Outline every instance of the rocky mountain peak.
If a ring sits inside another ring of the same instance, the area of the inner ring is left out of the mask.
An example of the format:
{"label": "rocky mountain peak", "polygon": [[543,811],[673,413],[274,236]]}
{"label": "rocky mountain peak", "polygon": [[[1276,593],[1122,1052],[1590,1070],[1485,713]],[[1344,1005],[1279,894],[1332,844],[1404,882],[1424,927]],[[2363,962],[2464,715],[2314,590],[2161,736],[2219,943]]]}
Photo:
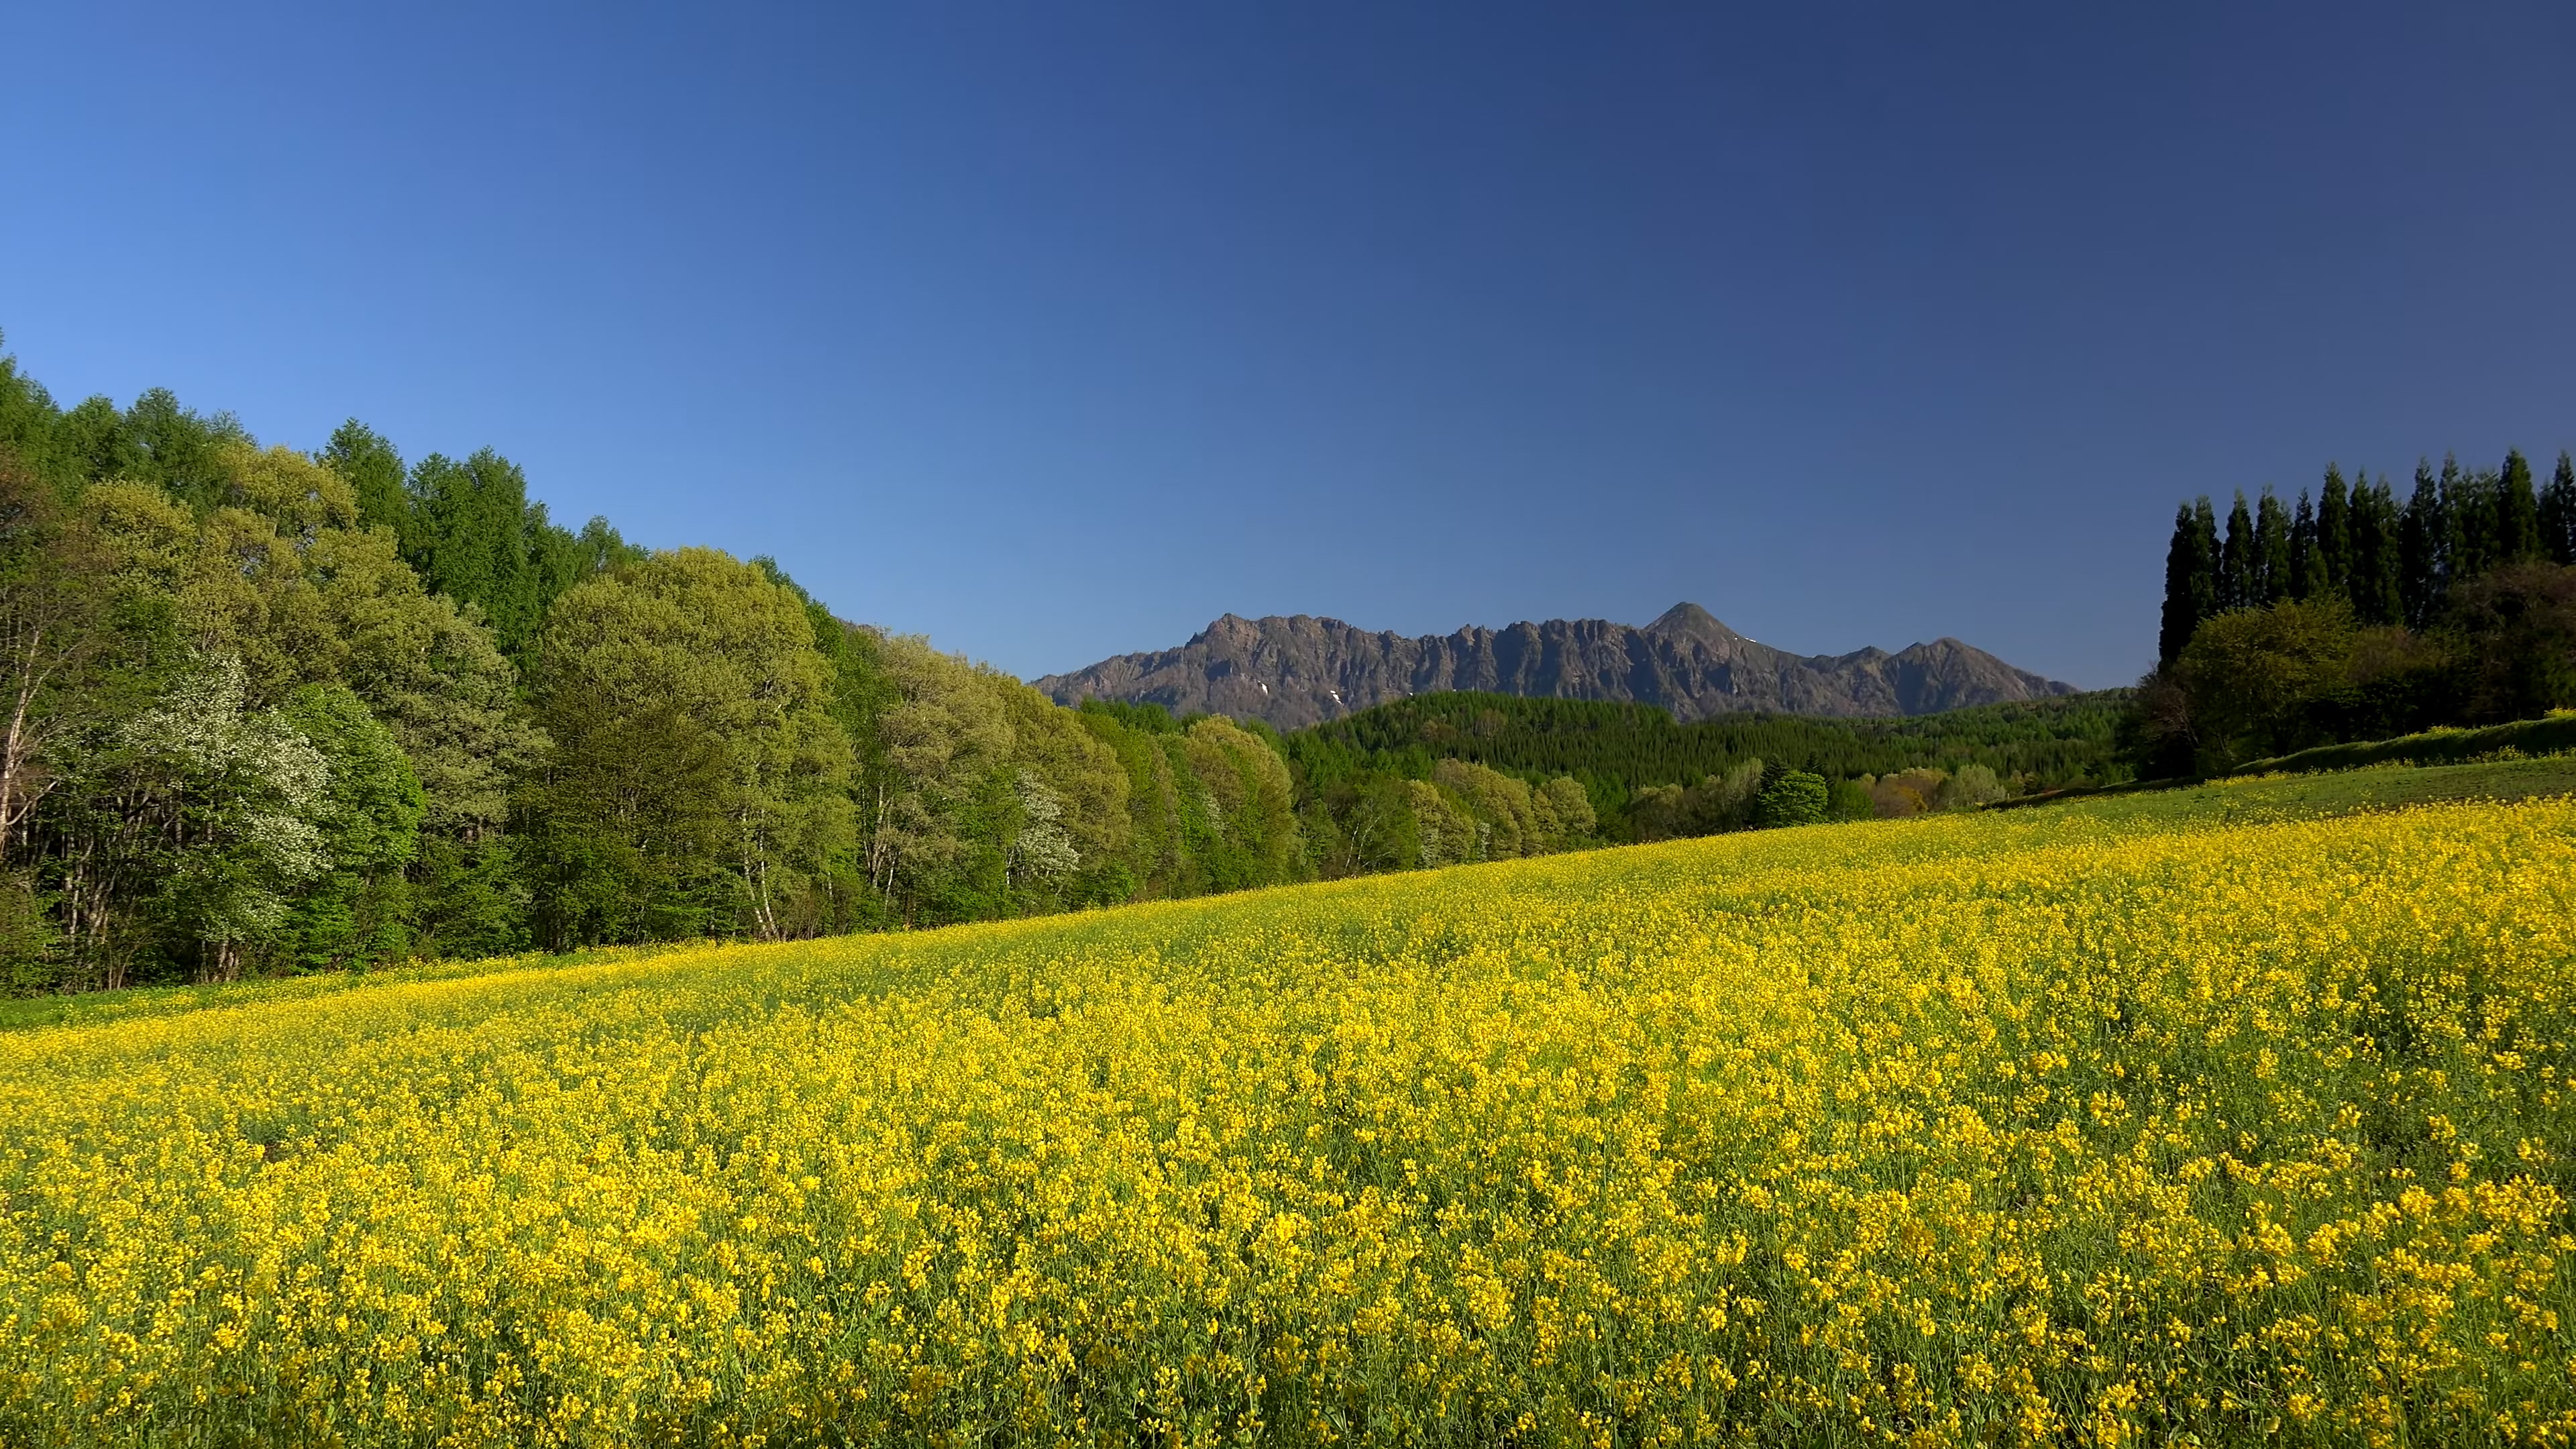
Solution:
{"label": "rocky mountain peak", "polygon": [[2076,692],[1948,637],[1891,654],[1874,647],[1839,656],[1804,658],[1748,640],[1696,604],[1683,601],[1643,628],[1601,620],[1556,620],[1409,638],[1314,616],[1219,617],[1180,648],[1120,656],[1033,683],[1063,704],[1089,697],[1160,704],[1178,714],[1205,712],[1262,719],[1285,730],[1302,727],[1410,695],[1451,690],[1481,690],[1526,696],[1635,701],[1663,706],[1684,722],[1736,710],[1852,716],[1910,714]]}
{"label": "rocky mountain peak", "polygon": [[1744,637],[1697,604],[1685,601],[1674,605],[1645,627],[1641,632],[1661,637],[1718,641],[1737,641]]}

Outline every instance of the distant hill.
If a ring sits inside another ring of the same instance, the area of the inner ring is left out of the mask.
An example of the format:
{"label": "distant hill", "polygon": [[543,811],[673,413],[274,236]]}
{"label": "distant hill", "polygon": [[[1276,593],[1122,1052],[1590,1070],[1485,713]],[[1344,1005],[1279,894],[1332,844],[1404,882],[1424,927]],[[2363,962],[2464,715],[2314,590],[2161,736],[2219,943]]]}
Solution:
{"label": "distant hill", "polygon": [[1696,605],[1683,602],[1642,628],[1601,620],[1524,621],[1499,630],[1471,626],[1446,636],[1408,637],[1311,616],[1222,617],[1178,649],[1121,655],[1073,672],[1037,679],[1034,686],[1065,705],[1089,698],[1161,705],[1177,714],[1200,712],[1261,719],[1283,729],[1302,728],[1416,694],[1479,690],[1516,696],[1632,702],[1659,706],[1684,723],[1745,711],[1837,716],[1901,716],[2074,694],[2075,687],[2022,670],[1952,637],[1890,653],[1875,647],[1834,656],[1799,656],[1745,638]]}

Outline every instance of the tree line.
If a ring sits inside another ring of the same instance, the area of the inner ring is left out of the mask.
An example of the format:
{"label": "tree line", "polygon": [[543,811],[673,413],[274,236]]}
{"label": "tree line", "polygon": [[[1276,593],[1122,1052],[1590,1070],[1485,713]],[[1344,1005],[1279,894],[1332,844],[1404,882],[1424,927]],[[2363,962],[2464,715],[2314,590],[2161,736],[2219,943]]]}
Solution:
{"label": "tree line", "polygon": [[1919,717],[1841,718],[1747,713],[1682,724],[1661,708],[1632,702],[1533,698],[1474,692],[1441,693],[1398,700],[1290,734],[1284,742],[1303,797],[1326,795],[1374,774],[1428,779],[1441,759],[1471,761],[1534,781],[1564,775],[1582,784],[1609,840],[1657,838],[1655,807],[1639,814],[1638,801],[1648,793],[1740,776],[1748,762],[1765,762],[1864,790],[1912,770],[1924,789],[1937,793],[1937,781],[1970,769],[2014,793],[2126,778],[2116,752],[2116,728],[2128,704],[2126,690],[2091,694],[1972,707]]}
{"label": "tree line", "polygon": [[[1683,724],[1655,705],[1451,691],[1398,700],[1289,734],[1282,740],[1312,836],[1356,842],[1404,834],[1392,807],[1412,781],[1439,781],[1471,766],[1519,780],[1530,789],[1580,790],[1594,830],[1605,841],[1646,841],[1818,819],[1857,819],[1966,808],[2009,794],[2128,778],[2115,734],[2128,706],[2126,690],[1976,707],[1911,718],[1831,718],[1747,713]],[[1793,798],[1783,782],[1802,776]],[[1814,810],[1790,803],[1813,796]]]}
{"label": "tree line", "polygon": [[698,937],[773,939],[949,924],[1766,825],[1948,808],[2104,768],[2103,701],[2001,707],[1932,721],[1735,720],[1687,726],[1644,707],[1464,695],[1406,702],[1284,739],[1266,725],[1095,701],[1064,709],[1002,672],[833,614],[770,560],[630,544],[602,517],[573,530],[553,522],[518,467],[491,449],[414,457],[354,420],[310,453],[260,443],[231,415],[192,412],[165,390],[63,406],[0,354],[0,626],[8,723],[0,737],[0,983],[17,992],[87,990]]}
{"label": "tree line", "polygon": [[1153,720],[1060,708],[1003,673],[833,615],[769,561],[631,546],[602,518],[573,531],[552,523],[515,466],[491,450],[406,461],[389,440],[352,421],[313,454],[260,444],[229,414],[199,415],[158,389],[123,408],[97,397],[67,408],[0,357],[0,641],[6,641],[8,726],[0,742],[0,973],[13,991],[81,990],[703,936],[769,939],[958,922],[1255,886],[1312,875],[1277,741],[1223,719]]}
{"label": "tree line", "polygon": [[2545,484],[2518,450],[2494,470],[2420,461],[2402,503],[2386,479],[2348,481],[2330,464],[2314,497],[2306,489],[2288,506],[2267,488],[2251,507],[2240,490],[2222,528],[2208,496],[2180,506],[2169,545],[2157,659],[2123,728],[2125,754],[2152,775],[2207,772],[2313,745],[2534,716],[2576,702],[2576,463],[2563,451]]}

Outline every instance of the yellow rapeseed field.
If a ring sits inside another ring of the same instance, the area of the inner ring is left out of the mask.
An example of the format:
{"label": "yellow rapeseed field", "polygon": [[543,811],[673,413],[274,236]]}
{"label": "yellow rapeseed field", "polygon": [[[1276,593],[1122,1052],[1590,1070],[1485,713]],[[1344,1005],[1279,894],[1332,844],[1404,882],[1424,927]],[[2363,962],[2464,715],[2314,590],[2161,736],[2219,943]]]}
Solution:
{"label": "yellow rapeseed field", "polygon": [[2550,801],[2266,823],[2121,822],[2062,810],[1765,833],[912,936],[701,950],[0,1035],[0,1441],[13,1446],[1232,1443],[1675,1444],[2567,1443],[2576,1438],[2569,1195],[2576,1118],[2576,802]]}

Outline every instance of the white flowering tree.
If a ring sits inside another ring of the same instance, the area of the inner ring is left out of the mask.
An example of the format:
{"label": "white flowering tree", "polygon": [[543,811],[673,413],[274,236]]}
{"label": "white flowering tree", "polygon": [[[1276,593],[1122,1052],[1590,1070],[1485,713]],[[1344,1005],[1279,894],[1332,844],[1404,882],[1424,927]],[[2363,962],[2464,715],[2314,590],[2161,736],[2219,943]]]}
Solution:
{"label": "white flowering tree", "polygon": [[1013,789],[1019,816],[1018,827],[1006,852],[1006,887],[1038,882],[1053,884],[1073,874],[1081,865],[1080,851],[1065,824],[1066,803],[1034,769],[1023,766],[1017,770]]}
{"label": "white flowering tree", "polygon": [[238,979],[246,950],[274,933],[285,920],[291,892],[329,869],[326,844],[319,826],[331,784],[330,764],[312,742],[278,711],[247,709],[244,670],[238,656],[226,654],[204,661],[173,687],[159,704],[130,718],[121,739],[136,772],[150,780],[167,802],[169,850],[158,900],[170,923],[203,945],[201,975],[212,980]]}

